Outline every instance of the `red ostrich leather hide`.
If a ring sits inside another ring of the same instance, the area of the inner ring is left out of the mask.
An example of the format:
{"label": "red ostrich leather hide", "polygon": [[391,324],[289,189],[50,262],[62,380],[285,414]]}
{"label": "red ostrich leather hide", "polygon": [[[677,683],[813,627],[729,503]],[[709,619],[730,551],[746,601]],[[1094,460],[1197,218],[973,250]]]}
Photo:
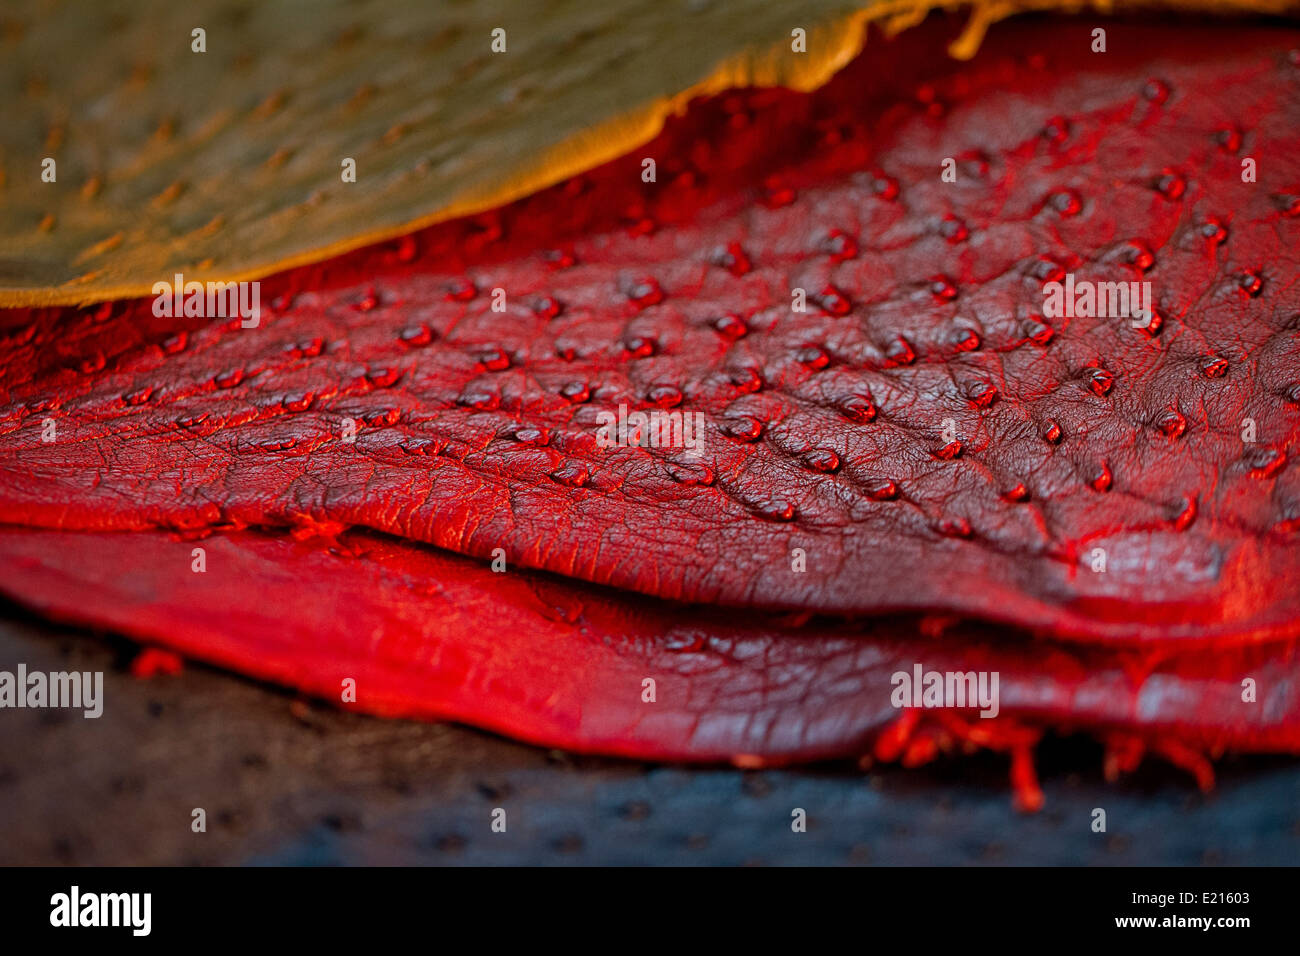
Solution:
{"label": "red ostrich leather hide", "polygon": [[[1141,730],[1199,746],[1296,749],[1296,702],[1276,696],[1259,717],[1240,713],[1242,676],[1286,674],[1300,615],[1300,472],[1291,464],[1300,430],[1300,58],[1293,29],[1110,25],[1109,54],[1087,56],[1084,26],[1058,21],[1001,25],[970,64],[944,60],[945,29],[932,24],[877,44],[817,94],[745,90],[696,104],[647,146],[586,176],[496,211],[264,281],[261,323],[155,316],[150,299],[81,310],[16,310],[0,316],[0,522],[30,528],[3,536],[8,591],[53,613],[109,623],[240,669],[329,694],[347,664],[374,668],[374,711],[454,716],[538,740],[603,751],[700,758],[745,754],[783,760],[857,751],[887,718],[887,671],[930,651],[967,670],[983,658],[1008,673],[1009,713],[1041,723]],[[1155,316],[1147,329],[1120,317],[1048,317],[1044,287],[1069,275],[1079,282],[1150,282]],[[703,416],[703,448],[600,447],[600,417],[623,406]],[[275,580],[256,585],[269,608],[247,609],[238,589],[219,600],[171,535],[212,542],[218,554]],[[1018,628],[1012,635],[972,624],[934,644],[912,624],[855,618],[898,612],[977,618]],[[656,668],[681,673],[680,696],[650,719],[638,708],[637,675]],[[383,598],[388,569],[451,622],[434,636],[409,621],[421,601]],[[355,536],[365,557],[350,564],[297,542],[287,533]],[[357,621],[313,612],[325,587],[356,596]],[[551,620],[537,595],[551,587],[588,611]],[[113,581],[85,565],[97,553],[132,571]],[[423,545],[478,558],[504,554],[507,575]],[[670,642],[692,632],[705,647],[675,656]],[[803,615],[776,628],[764,615],[779,610]],[[281,636],[264,614],[292,609]],[[556,677],[515,686],[515,674]]]}

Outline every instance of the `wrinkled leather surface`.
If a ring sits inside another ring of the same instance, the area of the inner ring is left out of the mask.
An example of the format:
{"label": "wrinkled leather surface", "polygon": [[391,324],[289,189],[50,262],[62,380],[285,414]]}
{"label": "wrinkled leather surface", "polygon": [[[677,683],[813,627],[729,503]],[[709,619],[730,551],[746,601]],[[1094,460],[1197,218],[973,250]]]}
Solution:
{"label": "wrinkled leather surface", "polygon": [[[1113,27],[1108,55],[1081,59],[1072,32],[1017,23],[997,32],[971,65],[935,67],[944,39],[921,29],[873,51],[817,94],[739,93],[700,105],[641,153],[658,159],[658,183],[642,184],[640,154],[503,210],[265,282],[262,326],[152,318],[148,301],[76,312],[11,313],[5,317],[0,521],[70,530],[338,523],[372,528],[481,557],[503,548],[510,562],[677,600],[850,614],[915,609],[968,613],[1078,637],[1262,638],[1295,630],[1300,486],[1292,458],[1299,420],[1295,247],[1300,225],[1296,33],[1287,29]],[[1095,281],[1151,280],[1162,325],[1153,337],[1116,320],[1041,321],[1043,281],[1065,270]],[[597,448],[597,412],[678,403],[677,410],[705,414],[706,452],[698,463],[672,450]],[[1259,182],[1239,181],[1244,156],[1258,159]],[[340,440],[343,418],[362,423],[355,445]],[[794,286],[810,293],[808,313],[790,311]],[[955,157],[958,182],[940,181],[940,162]],[[490,311],[493,287],[507,290],[507,312]],[[807,551],[807,573],[791,571],[794,548]],[[1106,550],[1107,572],[1092,572],[1093,548]],[[954,423],[960,454],[942,438],[946,419]],[[41,442],[44,419],[56,420],[58,440]],[[1244,419],[1254,420],[1258,441],[1242,443]]]}
{"label": "wrinkled leather surface", "polygon": [[[70,533],[0,530],[0,576],[5,591],[47,615],[158,641],[184,654],[339,702],[345,677],[356,681],[356,710],[388,716],[455,719],[534,742],[573,750],[680,760],[734,760],[748,767],[864,753],[914,763],[959,746],[1009,746],[1037,739],[1032,729],[1050,726],[1174,751],[1178,745],[1203,751],[1300,750],[1300,696],[1293,681],[1294,649],[1275,645],[1160,658],[1034,640],[1023,633],[941,620],[883,619],[862,627],[678,606],[533,572],[493,573],[477,561],[367,533],[348,534],[335,541],[243,531],[187,541],[165,534]],[[999,671],[1000,715],[992,720],[928,710],[892,743],[877,736],[905,713],[890,706],[891,674],[919,663],[927,670]],[[1259,687],[1258,703],[1242,703],[1241,680],[1249,675]],[[206,572],[191,572],[193,547],[205,549]],[[655,680],[655,702],[642,700],[645,678]]]}

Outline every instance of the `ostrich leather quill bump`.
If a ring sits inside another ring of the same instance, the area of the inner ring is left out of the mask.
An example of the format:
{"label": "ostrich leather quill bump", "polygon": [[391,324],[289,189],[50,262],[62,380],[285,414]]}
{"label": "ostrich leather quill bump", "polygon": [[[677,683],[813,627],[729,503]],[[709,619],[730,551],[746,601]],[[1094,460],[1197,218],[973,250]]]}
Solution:
{"label": "ostrich leather quill bump", "polygon": [[[757,90],[701,102],[642,151],[516,204],[264,282],[261,324],[154,316],[150,299],[86,309],[9,312],[0,352],[0,521],[72,530],[334,523],[363,526],[482,557],[502,548],[510,562],[670,599],[847,614],[915,609],[973,614],[1078,637],[1259,638],[1294,632],[1299,608],[1300,471],[1292,466],[1300,417],[1295,246],[1300,235],[1297,33],[1284,29],[1112,26],[1107,56],[1078,59],[1071,32],[1011,22],[970,63],[935,66],[949,38],[940,28],[911,31],[854,64],[815,94]],[[1150,282],[1155,318],[1146,329],[1125,318],[1047,317],[1045,287],[1069,275],[1081,282]],[[702,417],[702,449],[600,446],[600,424],[621,407]],[[641,152],[658,159],[657,182],[643,183]],[[1246,155],[1258,158],[1258,182],[1241,181]]]}

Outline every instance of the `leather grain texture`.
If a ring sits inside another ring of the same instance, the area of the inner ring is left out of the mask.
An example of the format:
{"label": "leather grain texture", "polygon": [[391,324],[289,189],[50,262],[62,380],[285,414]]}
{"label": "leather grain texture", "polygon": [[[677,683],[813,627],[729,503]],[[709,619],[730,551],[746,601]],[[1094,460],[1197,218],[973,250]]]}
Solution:
{"label": "leather grain texture", "polygon": [[[673,600],[846,615],[913,610],[962,613],[1085,639],[1260,640],[1296,630],[1300,471],[1290,465],[1300,428],[1300,309],[1295,260],[1300,214],[1297,33],[1283,29],[1114,25],[1108,55],[1079,59],[1076,33],[1017,21],[998,31],[969,65],[943,61],[950,26],[911,30],[811,95],[761,90],[702,101],[643,151],[660,159],[657,183],[643,183],[639,153],[514,205],[268,280],[262,324],[154,317],[149,299],[85,309],[12,311],[0,349],[0,521],[69,531],[357,525],[487,559],[499,548],[510,562]],[[1082,280],[1151,282],[1157,318],[1147,330],[1117,318],[1046,319],[1043,287],[1070,272]],[[600,415],[619,408],[703,415],[703,449],[598,446]],[[1242,158],[1257,158],[1259,182],[1242,182]],[[792,311],[794,289],[807,292],[807,312]],[[945,157],[956,162],[956,182],[940,179]]]}
{"label": "leather grain texture", "polygon": [[[82,303],[140,295],[178,270],[198,280],[250,279],[324,258],[438,221],[491,208],[605,162],[647,141],[693,97],[751,84],[815,89],[862,49],[867,21],[894,31],[919,22],[932,7],[972,12],[953,52],[969,57],[989,23],[1018,11],[1093,8],[1275,13],[1295,12],[1294,0],[984,0],[973,4],[952,0],[731,0],[727,3],[549,0],[545,3],[300,0],[234,4],[219,0],[105,0],[93,3],[11,0],[0,15],[0,91],[8,104],[0,135],[0,305]],[[791,49],[795,28],[806,30],[806,53]],[[46,158],[58,164],[54,183],[40,179]],[[342,180],[343,159],[356,160],[355,182]],[[192,31],[205,29],[204,52],[195,52]],[[496,29],[505,30],[504,53],[492,49]]]}
{"label": "leather grain texture", "polygon": [[[801,0],[779,4],[742,0],[720,5],[631,1],[597,4],[552,0],[544,3],[285,0],[263,3],[191,2],[179,5],[160,0],[48,3],[25,0],[6,5],[1,36],[0,89],[12,105],[0,134],[1,181],[7,214],[0,226],[0,304],[82,303],[146,294],[154,282],[179,270],[197,280],[251,278],[409,231],[418,225],[499,205],[611,158],[651,137],[691,96],[751,82],[815,88],[854,55],[862,40],[857,8],[878,6],[880,15],[925,8],[914,1]],[[793,54],[788,35],[797,24],[809,32],[810,54]],[[39,179],[46,157],[57,161],[57,181]],[[342,179],[343,159],[355,161],[353,182]],[[205,29],[204,52],[194,51],[194,29]]]}
{"label": "leather grain texture", "polygon": [[[1293,683],[1294,647],[1266,645],[1196,654],[1121,653],[1048,643],[1017,632],[935,618],[883,619],[856,626],[677,606],[532,572],[498,574],[469,559],[364,533],[331,540],[238,532],[185,541],[160,533],[85,533],[0,531],[0,568],[5,593],[48,617],[125,634],[352,709],[383,716],[457,720],[545,746],[631,757],[768,766],[838,757],[863,757],[920,766],[941,754],[984,748],[1026,756],[1047,727],[1088,731],[1134,767],[1146,749],[1189,766],[1208,786],[1209,766],[1187,754],[1300,750],[1300,701]],[[975,703],[959,712],[899,710],[892,702],[895,675],[925,670],[999,673],[998,714],[974,717]],[[1243,702],[1242,681],[1250,677],[1258,688],[1258,702]],[[193,571],[193,548],[202,548],[206,571]]]}

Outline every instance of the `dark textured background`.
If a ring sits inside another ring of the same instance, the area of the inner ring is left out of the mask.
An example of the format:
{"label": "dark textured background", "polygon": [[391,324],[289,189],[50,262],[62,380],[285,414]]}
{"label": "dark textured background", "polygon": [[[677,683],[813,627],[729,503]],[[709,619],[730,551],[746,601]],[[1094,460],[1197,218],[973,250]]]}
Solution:
{"label": "dark textured background", "polygon": [[[67,711],[0,710],[0,864],[546,864],[711,864],[985,863],[1008,864],[1294,864],[1300,861],[1300,760],[1232,758],[1220,764],[1218,789],[1202,796],[1186,775],[1152,763],[1116,786],[1104,783],[1098,746],[1080,739],[1050,741],[1039,753],[1047,806],[1039,815],[1023,816],[1012,808],[1004,758],[988,755],[949,761],[918,771],[889,767],[864,773],[837,766],[778,772],[668,767],[547,752],[463,727],[383,720],[337,711],[283,691],[190,663],[180,675],[140,680],[128,670],[138,648],[122,640],[47,625],[8,605],[0,609],[0,668],[105,670],[105,712],[97,722]],[[1092,807],[1106,808],[1110,832],[1094,835],[1089,828]],[[490,812],[504,806],[510,823],[506,835],[489,832]],[[809,832],[794,835],[789,826],[793,806],[808,810]],[[190,832],[192,808],[207,809],[208,833]]]}

